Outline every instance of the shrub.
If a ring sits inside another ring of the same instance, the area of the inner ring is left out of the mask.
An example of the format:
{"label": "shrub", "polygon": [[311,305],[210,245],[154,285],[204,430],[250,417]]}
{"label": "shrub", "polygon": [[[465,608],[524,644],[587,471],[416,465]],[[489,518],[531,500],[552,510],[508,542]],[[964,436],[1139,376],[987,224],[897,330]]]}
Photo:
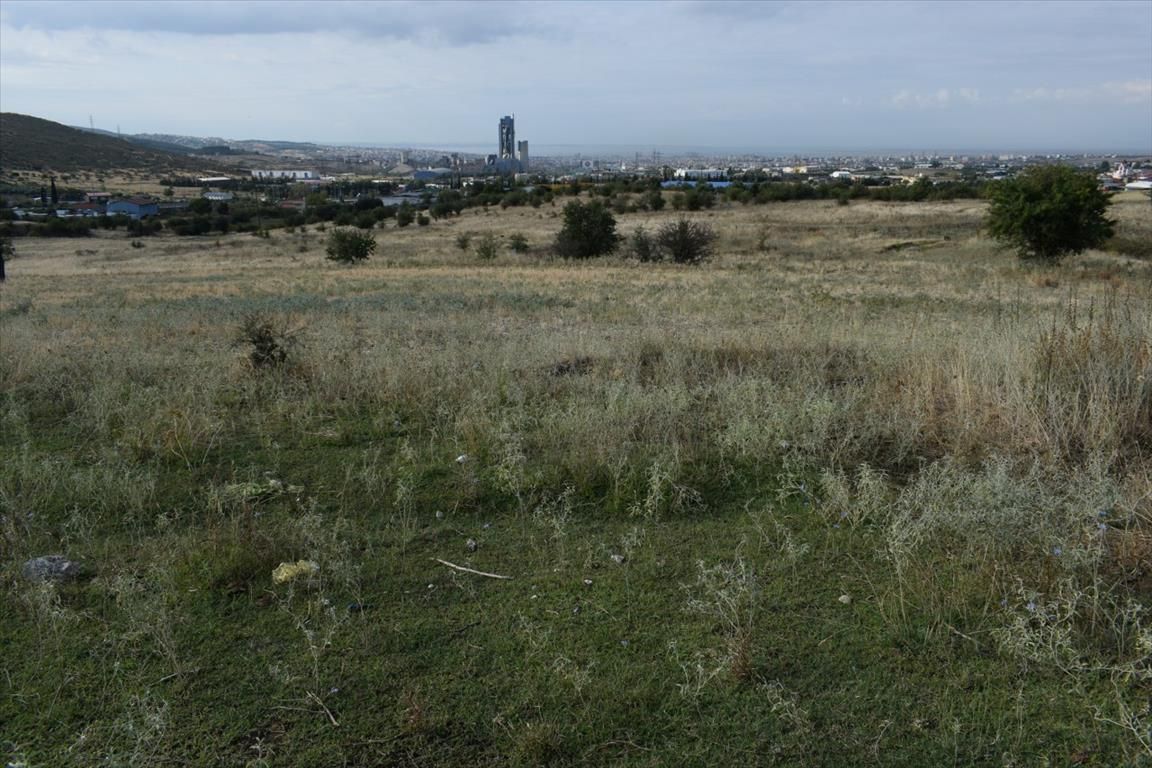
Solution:
{"label": "shrub", "polygon": [[712,227],[706,223],[693,221],[682,216],[679,220],[666,224],[659,229],[656,236],[656,242],[662,256],[676,263],[699,263],[710,256],[716,235]]}
{"label": "shrub", "polygon": [[402,228],[411,224],[415,220],[415,215],[412,208],[406,202],[397,209],[396,214],[397,226]]}
{"label": "shrub", "polygon": [[520,233],[514,233],[509,238],[509,247],[513,252],[522,253],[528,251],[529,247],[528,241],[524,235]]}
{"label": "shrub", "polygon": [[422,214],[418,214],[416,218],[416,223],[422,227],[430,225],[430,218],[426,215]]}
{"label": "shrub", "polygon": [[1056,263],[1070,253],[1074,254],[1102,244],[1113,234],[1115,221],[1106,218],[1105,212],[1110,203],[1109,194],[1099,189],[1094,176],[1063,165],[1032,167],[1016,178],[995,184],[988,193],[991,201],[986,223],[992,237],[1015,249],[1020,258]]}
{"label": "shrub", "polygon": [[375,251],[376,241],[370,233],[344,229],[336,229],[329,236],[326,250],[328,259],[342,263],[349,264],[365,260]]}
{"label": "shrub", "polygon": [[470,247],[472,235],[469,233],[462,233],[457,235],[455,242],[457,248],[463,251],[467,251]]}
{"label": "shrub", "polygon": [[10,240],[3,237],[0,241],[0,282],[5,281],[5,261],[11,259],[15,254],[15,250]]}
{"label": "shrub", "polygon": [[608,254],[614,251],[620,238],[616,231],[616,221],[612,214],[599,202],[582,203],[577,200],[566,205],[564,211],[564,224],[557,236],[554,247],[557,253],[564,258],[589,258]]}
{"label": "shrub", "polygon": [[492,234],[486,234],[481,237],[476,246],[476,256],[481,259],[486,260],[490,260],[496,257],[498,250],[497,240]]}
{"label": "shrub", "polygon": [[629,247],[632,257],[644,262],[659,261],[659,252],[651,236],[645,231],[643,227],[637,227],[634,231],[629,241]]}
{"label": "shrub", "polygon": [[292,326],[290,322],[259,313],[254,313],[243,316],[235,341],[236,345],[250,345],[248,360],[254,369],[263,370],[283,367],[289,361],[294,349],[299,345],[299,338],[302,328]]}

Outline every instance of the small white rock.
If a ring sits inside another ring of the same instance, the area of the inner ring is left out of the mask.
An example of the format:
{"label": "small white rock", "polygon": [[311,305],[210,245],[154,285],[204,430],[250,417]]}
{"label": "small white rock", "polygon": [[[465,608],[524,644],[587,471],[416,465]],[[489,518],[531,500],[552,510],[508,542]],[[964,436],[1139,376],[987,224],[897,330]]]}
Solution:
{"label": "small white rock", "polygon": [[435,514],[435,518],[438,520],[442,520],[444,519],[444,515],[443,511],[439,510],[437,510]]}
{"label": "small white rock", "polygon": [[463,464],[468,461],[469,458],[467,454],[460,454],[456,459],[456,464]]}
{"label": "small white rock", "polygon": [[587,578],[583,580],[584,585],[586,586],[590,586],[594,583],[592,579],[587,579]]}
{"label": "small white rock", "polygon": [[842,594],[838,599],[839,602],[846,605],[850,604],[852,600],[851,596],[847,594]]}

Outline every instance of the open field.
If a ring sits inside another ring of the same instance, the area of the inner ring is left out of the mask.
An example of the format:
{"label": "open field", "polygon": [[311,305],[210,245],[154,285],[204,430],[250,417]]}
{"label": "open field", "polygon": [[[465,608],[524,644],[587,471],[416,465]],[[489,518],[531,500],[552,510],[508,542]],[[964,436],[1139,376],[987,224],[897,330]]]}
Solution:
{"label": "open field", "polygon": [[[909,765],[1146,765],[1152,758],[1152,265],[1118,250],[1089,252],[1048,270],[1023,265],[979,234],[984,203],[812,203],[722,207],[698,215],[720,233],[717,257],[699,267],[639,264],[621,257],[573,264],[547,256],[563,202],[554,207],[478,210],[424,227],[378,230],[375,257],[350,269],[325,260],[322,231],[198,238],[18,240],[0,300],[0,754],[33,765]],[[33,585],[19,576],[25,559],[58,552],[82,562],[86,578],[58,586]],[[1148,198],[1132,194],[1116,197],[1119,242],[1152,242]],[[459,234],[525,235],[530,251],[482,261],[455,245]],[[236,340],[246,317],[268,321],[286,362],[254,368],[251,342]],[[618,216],[621,233],[675,219],[670,213]],[[276,584],[272,569],[301,559],[319,570]]]}

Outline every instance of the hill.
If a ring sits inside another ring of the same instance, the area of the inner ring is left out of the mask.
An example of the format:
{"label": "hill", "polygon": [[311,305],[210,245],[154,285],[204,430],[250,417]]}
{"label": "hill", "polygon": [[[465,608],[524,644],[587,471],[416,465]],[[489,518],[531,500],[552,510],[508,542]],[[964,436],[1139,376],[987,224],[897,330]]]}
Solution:
{"label": "hill", "polygon": [[123,135],[102,129],[88,128],[81,126],[68,126],[83,132],[125,140],[131,143],[147,149],[181,155],[188,155],[194,152],[191,148],[178,144],[149,138],[142,135]]}
{"label": "hill", "polygon": [[0,113],[0,168],[6,171],[16,169],[68,172],[80,170],[146,169],[160,172],[175,170],[204,170],[196,161],[174,153],[140,145],[120,138],[84,130],[80,130],[47,120],[15,113]]}

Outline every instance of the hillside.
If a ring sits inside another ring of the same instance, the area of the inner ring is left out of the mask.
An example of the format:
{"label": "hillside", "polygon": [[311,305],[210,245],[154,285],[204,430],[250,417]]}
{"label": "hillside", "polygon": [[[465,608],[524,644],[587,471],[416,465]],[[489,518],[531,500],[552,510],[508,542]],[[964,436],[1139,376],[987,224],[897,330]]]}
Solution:
{"label": "hillside", "polygon": [[0,113],[0,169],[7,171],[15,169],[69,172],[81,170],[145,169],[161,172],[171,170],[205,170],[198,161],[172,153],[140,146],[124,139],[76,129],[55,122],[16,113]]}

